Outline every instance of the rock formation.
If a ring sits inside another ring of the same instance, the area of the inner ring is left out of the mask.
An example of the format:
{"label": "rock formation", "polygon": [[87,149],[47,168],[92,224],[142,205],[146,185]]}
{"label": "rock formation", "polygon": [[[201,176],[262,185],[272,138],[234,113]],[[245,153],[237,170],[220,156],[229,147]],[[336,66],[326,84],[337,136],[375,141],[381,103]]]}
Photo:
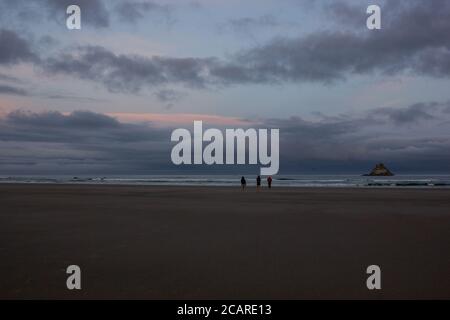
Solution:
{"label": "rock formation", "polygon": [[366,176],[394,176],[394,174],[382,163],[378,163],[374,168],[369,174],[365,175]]}

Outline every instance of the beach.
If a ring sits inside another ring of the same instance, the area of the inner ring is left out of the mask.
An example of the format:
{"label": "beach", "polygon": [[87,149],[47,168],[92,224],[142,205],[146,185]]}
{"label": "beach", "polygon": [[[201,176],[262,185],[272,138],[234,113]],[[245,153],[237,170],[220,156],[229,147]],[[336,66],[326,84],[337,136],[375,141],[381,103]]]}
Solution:
{"label": "beach", "polygon": [[[414,299],[450,299],[450,189],[362,188],[262,188],[259,193],[250,185],[244,192],[238,187],[189,187],[37,184],[0,184],[0,299],[107,299]],[[377,264],[381,268],[382,290],[368,290],[366,286],[366,267]],[[82,290],[66,289],[66,267],[77,264],[81,268]]]}

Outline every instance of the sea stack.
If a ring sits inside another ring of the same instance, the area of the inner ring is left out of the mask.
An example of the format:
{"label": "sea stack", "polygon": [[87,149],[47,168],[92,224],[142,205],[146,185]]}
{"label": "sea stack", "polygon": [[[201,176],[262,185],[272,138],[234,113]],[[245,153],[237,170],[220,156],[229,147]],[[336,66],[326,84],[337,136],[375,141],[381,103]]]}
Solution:
{"label": "sea stack", "polygon": [[379,163],[378,165],[377,163],[373,170],[368,174],[365,176],[394,176],[394,175],[383,163]]}

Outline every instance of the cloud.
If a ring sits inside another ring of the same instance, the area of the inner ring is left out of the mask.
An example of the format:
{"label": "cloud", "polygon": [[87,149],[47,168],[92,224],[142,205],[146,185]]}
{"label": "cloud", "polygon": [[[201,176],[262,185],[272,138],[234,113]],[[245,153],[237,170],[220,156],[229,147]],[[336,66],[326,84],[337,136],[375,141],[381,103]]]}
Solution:
{"label": "cloud", "polygon": [[169,148],[166,142],[169,133],[162,129],[154,128],[148,125],[124,123],[118,121],[112,117],[87,111],[77,111],[70,114],[64,114],[54,111],[38,113],[19,111],[15,111],[0,120],[0,147],[2,151],[0,158],[0,162],[3,172],[37,172],[42,174],[55,173],[62,173],[66,174],[88,172],[124,172],[146,170],[153,170],[161,166],[167,166],[165,150]]}
{"label": "cloud", "polygon": [[7,85],[1,85],[0,83],[0,94],[6,94],[13,95],[24,96],[28,95],[25,89],[19,88]]}
{"label": "cloud", "polygon": [[33,52],[31,46],[28,41],[21,37],[14,31],[4,29],[0,29],[0,65],[9,65],[18,63],[23,62],[27,62],[36,61],[37,57]]}
{"label": "cloud", "polygon": [[103,102],[108,101],[105,99],[87,97],[72,95],[70,95],[50,94],[52,95],[42,95],[43,98],[53,100],[71,100],[76,101],[82,103]]}
{"label": "cloud", "polygon": [[[450,38],[447,33],[450,28],[450,3],[438,0],[431,0],[429,6],[417,0],[401,6],[402,10],[395,10],[385,18],[383,29],[379,31],[354,32],[350,31],[319,31],[295,38],[279,37],[263,45],[238,52],[226,59],[220,59],[215,57],[203,58],[177,58],[160,56],[148,57],[133,55],[117,55],[105,48],[93,46],[80,47],[79,52],[67,53],[48,59],[43,66],[48,72],[68,74],[103,83],[110,91],[137,92],[143,87],[152,87],[165,84],[176,83],[195,88],[241,84],[267,84],[291,82],[316,82],[328,84],[343,80],[352,75],[369,75],[375,73],[387,75],[410,73],[422,76],[439,77],[450,77]],[[239,22],[245,25],[256,23],[252,19]],[[335,14],[348,14],[344,9]]]}
{"label": "cloud", "polygon": [[69,115],[65,115],[55,111],[52,112],[36,113],[20,111],[15,111],[8,114],[6,118],[7,123],[12,123],[12,124],[43,129],[44,127],[52,129],[56,127],[69,128],[89,129],[108,128],[116,128],[119,124],[117,120],[108,116],[88,111],[75,111]]}
{"label": "cloud", "polygon": [[173,21],[172,14],[173,10],[172,7],[166,4],[161,4],[151,1],[121,1],[116,5],[115,10],[116,14],[118,15],[121,21],[129,23],[135,23],[139,20],[144,18],[146,14],[150,14],[158,17],[162,17],[164,21],[168,23]]}
{"label": "cloud", "polygon": [[180,100],[187,95],[185,93],[170,89],[163,89],[156,92],[155,91],[155,95],[160,102],[167,103],[166,108],[171,108],[172,107],[174,102],[176,102]]}
{"label": "cloud", "polygon": [[208,72],[208,65],[212,63],[212,59],[198,58],[175,58],[155,56],[151,58],[129,55],[117,55],[103,47],[95,46],[80,47],[76,54],[67,53],[56,57],[47,59],[43,65],[43,69],[50,73],[74,75],[82,79],[87,79],[103,83],[110,91],[135,92],[139,91],[143,86],[147,86],[151,87],[169,83],[179,83],[191,87],[204,87],[208,79],[204,74]]}
{"label": "cloud", "polygon": [[23,81],[16,77],[12,76],[2,73],[0,73],[0,81],[10,82],[11,83],[23,83]]}
{"label": "cloud", "polygon": [[[186,57],[121,55],[99,46],[83,45],[77,49],[67,48],[59,54],[40,60],[32,49],[32,44],[14,32],[3,29],[0,33],[0,64],[10,65],[21,62],[32,62],[50,74],[63,74],[101,83],[112,92],[135,93],[144,88],[158,90],[158,86],[178,84],[191,88],[203,88],[250,84],[309,83],[331,84],[353,76],[378,74],[387,75],[409,74],[446,79],[450,76],[450,38],[447,33],[450,28],[450,2],[443,0],[426,1],[413,0],[408,1],[388,1],[383,7],[383,19],[382,30],[371,31],[366,29],[364,23],[361,28],[320,30],[296,37],[277,37],[266,43],[230,54],[226,58],[210,57]],[[115,4],[128,7],[118,10],[130,21],[138,19],[143,12],[168,11],[167,6],[145,1],[140,2],[130,1]],[[97,26],[108,26],[109,15],[104,3],[100,0],[92,1],[83,0],[78,3],[83,6],[87,20],[97,21]],[[256,18],[242,18],[230,20],[230,24],[241,28],[269,26],[278,23],[269,15]],[[358,10],[344,2],[336,2],[332,6],[334,19],[350,19]],[[54,10],[68,3],[68,1],[46,0],[46,7]]]}
{"label": "cloud", "polygon": [[[172,144],[170,138],[171,128],[180,126],[192,130],[192,120],[205,120],[208,126],[233,127],[280,128],[280,150],[281,172],[354,172],[365,173],[374,163],[384,162],[398,172],[411,170],[432,171],[446,171],[450,169],[450,114],[448,110],[450,103],[433,102],[413,105],[395,109],[381,108],[357,115],[345,114],[339,117],[326,117],[313,121],[295,117],[284,119],[260,119],[255,122],[209,115],[153,115],[119,114],[112,116],[85,111],[77,111],[70,114],[63,114],[55,111],[39,113],[15,111],[0,120],[0,159],[2,174],[27,171],[43,174],[54,172],[67,174],[71,172],[118,173],[126,174],[164,171],[179,172],[184,169],[171,164],[170,155]],[[208,173],[211,168],[204,166],[197,169]],[[236,173],[243,168],[234,167]]]}
{"label": "cloud", "polygon": [[334,21],[339,23],[340,26],[345,25],[350,26],[354,28],[365,28],[367,16],[365,15],[368,4],[363,1],[357,4],[340,1],[333,1],[332,3],[327,3],[324,7],[326,14],[333,18]]}
{"label": "cloud", "polygon": [[[359,17],[366,18],[364,7],[351,6],[344,2],[335,2],[328,7],[338,23],[333,30],[321,30],[297,37],[278,37],[265,44],[236,53],[232,60],[211,71],[219,77],[226,83],[271,83],[294,82],[316,82],[328,84],[343,80],[352,75],[368,75],[376,73],[388,75],[407,73],[421,76],[450,77],[450,38],[447,33],[450,28],[450,2],[443,0],[413,1],[389,1],[382,8],[383,16],[382,31],[369,31]],[[352,29],[340,28],[342,21],[352,21]],[[360,27],[356,28],[357,23]]]}
{"label": "cloud", "polygon": [[280,129],[280,140],[281,168],[289,171],[300,172],[356,172],[363,173],[375,163],[382,162],[392,165],[396,172],[448,172],[450,168],[450,129],[448,125],[449,115],[444,113],[450,103],[423,103],[396,109],[380,108],[358,116],[347,114],[333,119],[329,117],[315,121],[310,121],[296,117],[289,119],[268,119],[261,125]]}
{"label": "cloud", "polygon": [[229,19],[226,23],[219,25],[219,31],[222,32],[230,31],[235,33],[241,35],[251,36],[254,31],[260,31],[261,28],[272,28],[278,26],[279,24],[275,17],[272,15],[268,14],[263,16],[255,17],[246,17]]}
{"label": "cloud", "polygon": [[392,121],[396,124],[411,124],[418,123],[425,120],[433,120],[438,118],[439,116],[438,112],[444,112],[450,105],[449,103],[445,104],[438,104],[440,103],[420,103],[414,104],[405,108],[398,109],[392,108],[380,108],[371,112],[372,116],[377,117],[386,117]]}

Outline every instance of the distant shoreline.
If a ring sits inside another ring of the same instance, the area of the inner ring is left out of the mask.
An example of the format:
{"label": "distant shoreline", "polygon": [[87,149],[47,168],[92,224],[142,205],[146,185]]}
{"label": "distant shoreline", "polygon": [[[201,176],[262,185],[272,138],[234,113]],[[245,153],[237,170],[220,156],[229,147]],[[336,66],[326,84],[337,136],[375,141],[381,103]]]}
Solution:
{"label": "distant shoreline", "polygon": [[[207,187],[229,187],[233,188],[240,187],[241,175],[114,175],[106,176],[96,175],[86,176],[50,175],[48,176],[0,176],[0,183],[39,184],[98,185],[118,185],[133,186],[137,185],[156,186],[183,186],[190,187],[194,186]],[[383,187],[391,189],[394,188],[450,188],[450,175],[399,175],[392,177],[370,177],[358,175],[324,175],[280,175],[274,176],[272,184],[274,188],[347,188],[351,187],[356,188],[379,188]],[[256,185],[256,175],[244,175],[249,188]],[[262,177],[262,187],[268,187],[266,177]]]}
{"label": "distant shoreline", "polygon": [[[232,189],[239,189],[242,187],[238,184],[234,185],[193,185],[161,184],[138,184],[116,183],[100,183],[78,182],[63,182],[57,183],[51,182],[45,183],[47,182],[0,182],[0,186],[10,186],[14,185],[19,186],[33,185],[42,186],[69,186],[102,187],[109,187],[152,188],[203,188],[213,188],[217,189],[221,188]],[[450,185],[446,186],[419,186],[421,185],[401,186],[396,185],[388,186],[384,185],[380,186],[304,186],[297,185],[287,186],[273,186],[270,190],[266,185],[262,185],[262,189],[267,189],[269,193],[274,190],[306,189],[355,189],[359,190],[363,189],[378,190],[391,190],[396,189],[407,190],[411,190],[415,189],[420,190],[450,190]],[[247,184],[245,191],[256,189],[256,184]]]}

